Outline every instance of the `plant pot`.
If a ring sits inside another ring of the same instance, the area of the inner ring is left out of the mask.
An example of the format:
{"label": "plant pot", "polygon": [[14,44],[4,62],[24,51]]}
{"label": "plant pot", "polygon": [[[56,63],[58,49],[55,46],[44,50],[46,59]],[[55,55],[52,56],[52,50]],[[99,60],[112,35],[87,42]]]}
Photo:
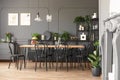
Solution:
{"label": "plant pot", "polygon": [[95,68],[92,68],[92,75],[95,76],[100,76],[101,74],[101,68],[99,67]]}
{"label": "plant pot", "polygon": [[33,45],[37,43],[37,41],[35,40],[31,40],[31,44]]}

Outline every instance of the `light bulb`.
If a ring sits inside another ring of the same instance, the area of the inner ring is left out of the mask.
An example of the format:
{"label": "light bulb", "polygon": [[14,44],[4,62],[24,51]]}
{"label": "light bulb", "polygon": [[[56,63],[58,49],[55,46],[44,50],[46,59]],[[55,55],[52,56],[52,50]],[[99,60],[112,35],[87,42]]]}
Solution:
{"label": "light bulb", "polygon": [[41,20],[40,16],[39,12],[38,12],[35,19],[33,20],[40,22],[38,21],[42,21],[42,18]]}

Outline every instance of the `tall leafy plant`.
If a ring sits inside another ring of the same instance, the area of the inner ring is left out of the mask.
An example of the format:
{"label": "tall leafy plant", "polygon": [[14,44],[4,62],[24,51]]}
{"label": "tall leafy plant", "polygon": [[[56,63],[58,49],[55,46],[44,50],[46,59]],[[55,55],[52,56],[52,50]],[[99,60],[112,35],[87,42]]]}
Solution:
{"label": "tall leafy plant", "polygon": [[99,47],[98,49],[99,45],[99,41],[96,41],[94,44],[95,49],[93,53],[89,54],[88,59],[90,62],[92,67],[95,68],[100,67],[101,56],[99,54]]}

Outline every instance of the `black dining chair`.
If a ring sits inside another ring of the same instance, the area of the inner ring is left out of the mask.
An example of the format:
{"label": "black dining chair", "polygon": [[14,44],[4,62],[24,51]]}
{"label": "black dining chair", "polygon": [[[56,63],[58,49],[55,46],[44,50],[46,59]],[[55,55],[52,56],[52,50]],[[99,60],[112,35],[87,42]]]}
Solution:
{"label": "black dining chair", "polygon": [[77,59],[78,67],[79,69],[81,67],[83,71],[84,69],[84,65],[83,67],[84,60],[84,56],[85,52],[84,54],[85,48],[84,49],[76,48],[75,51],[75,58]]}
{"label": "black dining chair", "polygon": [[[35,65],[35,72],[37,69],[37,64],[39,61],[40,65],[41,68],[41,62],[44,58],[45,61],[45,45],[40,43],[41,44],[36,44],[34,45],[35,51],[34,57]],[[42,47],[39,47],[40,46]]]}
{"label": "black dining chair", "polygon": [[[61,63],[61,67],[63,67],[63,64],[65,61],[66,67],[67,72],[69,69],[69,65],[68,64],[72,58],[69,52],[68,44],[67,43],[63,43],[59,45],[56,45],[55,50],[55,55],[56,69],[57,72],[58,68],[58,63]],[[63,46],[65,47],[60,47]]]}
{"label": "black dining chair", "polygon": [[[40,44],[35,44],[35,56],[34,54],[35,62],[35,72],[37,68],[37,62],[39,62],[40,64],[39,68],[40,67],[41,67],[41,62],[43,62],[43,67],[45,64],[46,72],[48,69],[48,64],[47,64],[48,62],[50,67],[51,63],[50,65],[51,62],[53,66],[53,57],[54,59],[52,52],[51,53],[47,43],[38,43]],[[38,46],[43,46],[41,47]]]}
{"label": "black dining chair", "polygon": [[93,53],[94,49],[94,46],[92,42],[90,42],[86,47],[86,48],[83,53],[84,53],[84,58],[85,68],[89,67],[87,68],[90,69],[90,65],[88,59],[89,54],[92,53]]}
{"label": "black dining chair", "polygon": [[[15,62],[16,64],[17,70],[19,67],[19,63],[22,58],[24,63],[24,69],[25,67],[25,55],[24,54],[20,54],[19,51],[19,47],[18,43],[14,42],[9,42],[8,45],[10,51],[10,55],[11,54],[8,68],[10,68],[12,62]],[[20,64],[20,71],[22,67],[22,61]]]}

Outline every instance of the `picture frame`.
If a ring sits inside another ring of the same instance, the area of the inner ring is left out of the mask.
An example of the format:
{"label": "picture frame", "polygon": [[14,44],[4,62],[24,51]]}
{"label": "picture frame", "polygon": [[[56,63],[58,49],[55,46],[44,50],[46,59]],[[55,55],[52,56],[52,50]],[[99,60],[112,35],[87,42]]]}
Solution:
{"label": "picture frame", "polygon": [[8,13],[8,25],[11,26],[18,26],[18,13]]}
{"label": "picture frame", "polygon": [[30,22],[31,18],[31,14],[29,13],[20,13],[20,26],[30,26],[31,24],[31,20]]}

